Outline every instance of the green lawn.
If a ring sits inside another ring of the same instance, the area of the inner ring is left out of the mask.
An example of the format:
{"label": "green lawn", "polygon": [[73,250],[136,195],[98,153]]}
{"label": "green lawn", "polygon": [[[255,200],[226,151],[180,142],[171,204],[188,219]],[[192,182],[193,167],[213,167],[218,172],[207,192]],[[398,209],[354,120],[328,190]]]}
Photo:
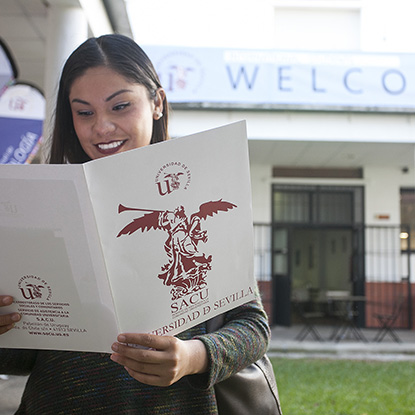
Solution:
{"label": "green lawn", "polygon": [[336,360],[271,358],[276,375],[283,413],[285,415],[307,415],[312,414],[329,415],[415,415],[415,362],[375,362]]}

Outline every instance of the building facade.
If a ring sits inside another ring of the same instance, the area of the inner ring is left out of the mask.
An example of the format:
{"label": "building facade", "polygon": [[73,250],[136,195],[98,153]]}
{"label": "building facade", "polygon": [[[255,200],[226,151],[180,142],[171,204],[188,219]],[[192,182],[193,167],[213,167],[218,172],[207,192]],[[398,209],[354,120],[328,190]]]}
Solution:
{"label": "building facade", "polygon": [[145,21],[152,6],[138,8],[129,15],[137,17],[135,36],[156,64],[173,108],[171,135],[180,136],[242,119],[246,119],[250,151],[256,250],[255,269],[273,323],[288,325],[295,321],[294,304],[313,300],[322,301],[329,295],[344,293],[362,300],[355,303],[358,325],[377,326],[376,313],[389,312],[401,299],[404,303],[398,326],[412,327],[412,282],[415,268],[412,254],[414,215],[413,211],[415,120],[414,46],[409,40],[414,29],[408,17],[414,7],[408,0],[395,2],[366,0],[287,1],[228,2],[226,8],[219,8],[219,1],[203,7],[196,13],[189,2],[183,1],[164,7],[183,11],[173,22],[168,13],[160,17],[160,27],[167,28],[171,35],[167,41],[161,30],[154,35]]}

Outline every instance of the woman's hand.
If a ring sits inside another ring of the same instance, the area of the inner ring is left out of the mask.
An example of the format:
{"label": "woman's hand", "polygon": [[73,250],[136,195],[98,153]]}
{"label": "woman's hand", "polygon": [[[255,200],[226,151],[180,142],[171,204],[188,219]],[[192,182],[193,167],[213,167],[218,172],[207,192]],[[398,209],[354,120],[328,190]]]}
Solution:
{"label": "woman's hand", "polygon": [[[21,318],[20,314],[16,313],[11,313],[9,314],[0,314],[0,334],[6,333],[8,331],[13,328],[14,324],[20,320]],[[13,299],[11,296],[0,296],[0,307],[12,305]]]}
{"label": "woman's hand", "polygon": [[111,360],[124,366],[130,376],[143,383],[155,386],[169,386],[176,382],[184,376],[192,374],[202,373],[207,370],[207,353],[204,344],[198,340],[182,340],[169,336],[160,336],[149,334],[120,334],[117,339],[118,341],[111,346],[114,352],[111,356]]}

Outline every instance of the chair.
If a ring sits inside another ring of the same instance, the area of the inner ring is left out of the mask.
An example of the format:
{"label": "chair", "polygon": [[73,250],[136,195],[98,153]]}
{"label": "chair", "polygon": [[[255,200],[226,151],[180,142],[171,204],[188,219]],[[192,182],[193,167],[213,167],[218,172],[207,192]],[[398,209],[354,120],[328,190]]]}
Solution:
{"label": "chair", "polygon": [[324,341],[322,337],[315,326],[316,321],[324,317],[324,313],[319,310],[317,306],[317,300],[315,295],[309,295],[309,301],[300,301],[294,297],[293,304],[296,311],[301,320],[304,325],[300,331],[295,338],[296,340],[303,341],[309,334],[316,340],[321,342]]}
{"label": "chair", "polygon": [[377,342],[381,342],[388,333],[395,342],[399,343],[403,341],[399,337],[395,331],[393,327],[403,308],[404,304],[404,298],[401,298],[395,302],[390,313],[384,313],[374,314],[379,323],[380,327],[373,341]]}
{"label": "chair", "polygon": [[317,311],[315,312],[305,312],[301,314],[301,318],[304,324],[303,328],[301,330],[297,335],[295,339],[301,341],[303,341],[307,336],[309,334],[316,340],[321,342],[324,341],[320,334],[315,326],[315,320],[323,317],[325,315],[322,313]]}

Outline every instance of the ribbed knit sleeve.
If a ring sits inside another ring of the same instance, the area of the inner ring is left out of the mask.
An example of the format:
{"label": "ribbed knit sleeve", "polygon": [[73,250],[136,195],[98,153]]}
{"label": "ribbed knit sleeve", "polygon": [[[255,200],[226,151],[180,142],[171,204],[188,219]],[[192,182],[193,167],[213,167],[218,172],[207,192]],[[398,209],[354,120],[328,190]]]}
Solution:
{"label": "ribbed knit sleeve", "polygon": [[35,362],[37,354],[37,350],[19,349],[10,349],[0,348],[0,374],[19,375],[28,375],[31,371]]}
{"label": "ribbed knit sleeve", "polygon": [[267,316],[263,308],[259,295],[257,299],[239,307],[225,314],[225,322],[223,327],[214,332],[196,336],[195,338],[200,340],[204,343],[208,353],[209,367],[209,371],[204,375],[189,376],[188,380],[192,386],[201,389],[206,389],[227,378],[261,358],[266,353],[270,337],[270,332]]}

